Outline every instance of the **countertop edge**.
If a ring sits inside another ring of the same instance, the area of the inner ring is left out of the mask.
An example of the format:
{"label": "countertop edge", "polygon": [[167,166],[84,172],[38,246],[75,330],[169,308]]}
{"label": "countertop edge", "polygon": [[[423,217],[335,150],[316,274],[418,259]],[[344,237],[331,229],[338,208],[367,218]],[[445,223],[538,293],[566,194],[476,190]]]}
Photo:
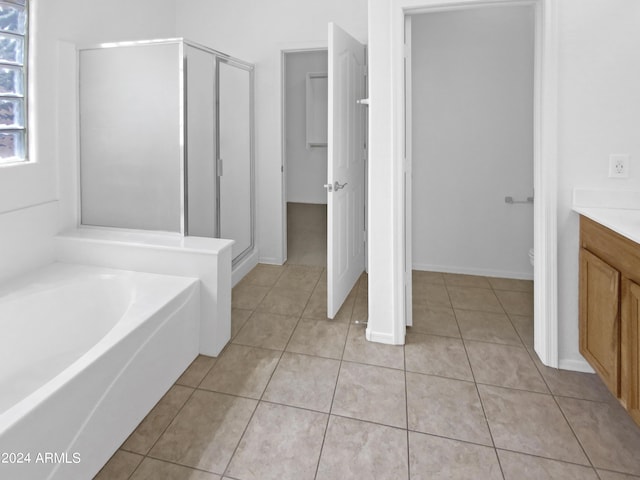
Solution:
{"label": "countertop edge", "polygon": [[640,209],[629,209],[575,206],[571,207],[573,211],[590,219],[628,239],[636,243],[640,244]]}

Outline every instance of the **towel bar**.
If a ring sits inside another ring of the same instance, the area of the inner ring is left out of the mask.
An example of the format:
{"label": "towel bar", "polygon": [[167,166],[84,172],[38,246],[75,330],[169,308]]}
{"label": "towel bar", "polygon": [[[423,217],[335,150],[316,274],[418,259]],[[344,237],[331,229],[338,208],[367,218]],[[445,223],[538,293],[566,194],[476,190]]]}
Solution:
{"label": "towel bar", "polygon": [[533,203],[534,199],[534,197],[527,197],[526,200],[515,200],[510,196],[506,196],[505,199],[505,203],[510,204],[522,204]]}

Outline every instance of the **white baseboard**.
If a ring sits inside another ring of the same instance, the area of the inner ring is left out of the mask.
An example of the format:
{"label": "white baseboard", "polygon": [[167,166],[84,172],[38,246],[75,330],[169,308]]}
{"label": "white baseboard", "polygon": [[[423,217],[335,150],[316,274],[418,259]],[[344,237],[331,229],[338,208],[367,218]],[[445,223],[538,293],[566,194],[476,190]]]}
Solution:
{"label": "white baseboard", "polygon": [[565,370],[588,373],[596,373],[586,360],[568,359],[559,359],[559,368]]}
{"label": "white baseboard", "polygon": [[233,268],[232,273],[232,287],[236,286],[238,282],[251,271],[258,263],[258,254],[257,249],[255,249],[238,264]]}
{"label": "white baseboard", "polygon": [[402,339],[402,343],[398,344],[394,342],[394,338],[392,334],[371,331],[369,327],[367,327],[365,334],[368,341],[374,342],[391,345],[402,345],[405,343],[404,336]]}
{"label": "white baseboard", "polygon": [[273,257],[260,257],[258,261],[258,262],[262,264],[273,265],[283,265],[284,261],[283,263],[280,259]]}
{"label": "white baseboard", "polygon": [[463,267],[438,265],[428,264],[414,263],[412,267],[414,270],[423,271],[428,271],[445,273],[462,274],[483,276],[513,279],[524,280],[534,280],[533,270],[530,272],[518,272],[498,270],[488,269],[469,268]]}

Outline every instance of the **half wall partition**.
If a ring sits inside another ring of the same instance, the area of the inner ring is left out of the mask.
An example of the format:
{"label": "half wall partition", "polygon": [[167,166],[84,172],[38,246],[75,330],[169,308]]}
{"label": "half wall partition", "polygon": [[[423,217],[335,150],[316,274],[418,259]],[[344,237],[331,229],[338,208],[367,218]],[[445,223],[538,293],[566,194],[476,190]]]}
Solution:
{"label": "half wall partition", "polygon": [[181,39],[151,41],[104,44],[79,50],[80,177],[81,225],[173,232],[184,235],[235,239],[232,262],[238,262],[254,249],[254,226],[253,65],[203,46]]}

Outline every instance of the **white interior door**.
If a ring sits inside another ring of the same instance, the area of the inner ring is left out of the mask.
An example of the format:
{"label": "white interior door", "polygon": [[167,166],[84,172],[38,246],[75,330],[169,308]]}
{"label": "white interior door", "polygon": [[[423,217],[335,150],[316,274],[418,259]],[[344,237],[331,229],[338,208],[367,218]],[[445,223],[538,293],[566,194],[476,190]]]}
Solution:
{"label": "white interior door", "polygon": [[328,85],[328,181],[327,185],[328,205],[328,226],[327,265],[328,299],[327,313],[329,318],[334,318],[349,293],[364,270],[365,254],[365,220],[364,216],[365,186],[365,114],[363,105],[357,104],[365,95],[365,46],[331,22],[329,26]]}

